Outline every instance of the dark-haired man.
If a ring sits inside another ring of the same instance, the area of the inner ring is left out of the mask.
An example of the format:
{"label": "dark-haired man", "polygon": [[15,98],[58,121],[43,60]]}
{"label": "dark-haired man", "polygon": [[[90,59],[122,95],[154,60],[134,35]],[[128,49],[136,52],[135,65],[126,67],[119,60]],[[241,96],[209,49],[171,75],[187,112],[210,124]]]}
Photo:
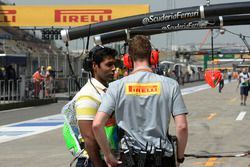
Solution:
{"label": "dark-haired man", "polygon": [[[108,83],[112,81],[113,79],[115,68],[115,57],[117,54],[116,50],[110,48],[97,45],[90,52],[88,57],[84,59],[83,68],[88,71],[91,72],[92,76],[88,81],[75,96],[76,101],[75,105],[76,115],[81,134],[83,138],[86,150],[89,157],[91,161],[88,162],[88,166],[101,167],[106,166],[105,162],[101,159],[100,150],[97,142],[92,131],[92,122],[95,116],[100,104],[102,100],[103,95],[108,86]],[[82,167],[84,162],[86,165],[85,159],[78,159],[77,166]],[[112,119],[110,121],[112,124]]]}
{"label": "dark-haired man", "polygon": [[[184,161],[184,151],[186,146],[188,133],[186,116],[187,112],[178,84],[175,80],[162,76],[153,73],[149,65],[149,59],[151,52],[151,45],[147,36],[137,35],[129,41],[129,54],[131,57],[134,64],[134,70],[130,75],[119,80],[112,82],[109,87],[103,98],[103,100],[93,123],[93,129],[97,140],[105,156],[105,160],[109,167],[117,167],[121,162],[123,166],[138,166],[138,162],[140,166],[151,167],[156,166],[163,167],[175,167],[174,156],[174,149],[169,136],[168,131],[171,114],[174,118],[176,127],[176,134],[178,147],[177,154],[178,162],[181,163]],[[117,125],[124,130],[125,135],[122,141],[126,141],[121,146],[122,152],[121,154],[123,162],[117,160],[111,151],[103,130],[105,123],[113,111],[115,111]],[[143,157],[147,154],[145,160]],[[127,152],[134,152],[131,154]]]}

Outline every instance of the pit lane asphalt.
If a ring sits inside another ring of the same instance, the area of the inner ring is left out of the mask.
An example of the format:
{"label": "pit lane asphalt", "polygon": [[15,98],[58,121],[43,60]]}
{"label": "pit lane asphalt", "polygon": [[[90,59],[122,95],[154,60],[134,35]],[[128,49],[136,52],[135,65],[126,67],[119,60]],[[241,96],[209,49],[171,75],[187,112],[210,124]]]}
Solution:
{"label": "pit lane asphalt", "polygon": [[[184,96],[185,103],[189,111],[188,119],[189,123],[189,139],[186,153],[198,153],[196,154],[207,153],[240,152],[250,150],[250,129],[250,99],[247,106],[240,106],[239,95],[239,90],[236,91],[236,82],[226,84],[220,95],[217,88],[205,90]],[[68,167],[72,157],[65,147],[60,127],[60,129],[55,130],[37,135],[27,137],[0,144],[0,167],[13,167],[15,166],[26,167],[36,166],[39,167]],[[0,124],[2,125],[36,118],[44,116],[58,114],[61,108],[66,102],[59,101],[59,103],[20,110],[16,110],[9,112],[0,112]],[[188,167],[196,167],[209,166],[222,167],[247,167],[250,162],[249,156],[242,158],[227,158],[215,159],[203,158],[199,159],[193,158],[187,158],[183,166]],[[247,112],[242,121],[235,121],[240,112]],[[170,128],[170,134],[174,134],[173,122],[172,120]],[[192,83],[190,84],[185,84],[184,87],[195,86],[198,83]]]}

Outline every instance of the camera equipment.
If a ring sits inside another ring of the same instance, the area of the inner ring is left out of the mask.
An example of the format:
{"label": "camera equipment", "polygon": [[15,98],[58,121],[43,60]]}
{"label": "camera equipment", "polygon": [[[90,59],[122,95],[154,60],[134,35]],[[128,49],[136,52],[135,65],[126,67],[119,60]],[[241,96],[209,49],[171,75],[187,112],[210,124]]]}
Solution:
{"label": "camera equipment", "polygon": [[161,137],[160,140],[160,147],[159,148],[155,148],[154,156],[155,160],[155,166],[162,166],[163,151],[161,145]]}
{"label": "camera equipment", "polygon": [[136,166],[140,167],[144,167],[145,165],[146,160],[147,156],[147,153],[148,141],[145,148],[145,150],[141,150],[139,153],[139,156],[138,165]]}

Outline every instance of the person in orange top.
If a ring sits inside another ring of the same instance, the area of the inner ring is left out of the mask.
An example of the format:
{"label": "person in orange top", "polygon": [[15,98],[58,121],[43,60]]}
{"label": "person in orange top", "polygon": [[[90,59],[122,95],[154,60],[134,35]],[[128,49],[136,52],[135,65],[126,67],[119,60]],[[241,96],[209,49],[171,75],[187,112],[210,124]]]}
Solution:
{"label": "person in orange top", "polygon": [[43,79],[41,75],[41,68],[39,67],[35,73],[33,75],[34,89],[34,96],[35,98],[39,98],[40,88],[41,83]]}

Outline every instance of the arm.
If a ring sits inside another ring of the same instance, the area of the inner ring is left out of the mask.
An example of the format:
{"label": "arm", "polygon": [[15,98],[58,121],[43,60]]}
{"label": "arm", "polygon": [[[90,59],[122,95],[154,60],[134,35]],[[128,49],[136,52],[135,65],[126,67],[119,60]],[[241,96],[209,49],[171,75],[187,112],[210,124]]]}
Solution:
{"label": "arm", "polygon": [[94,99],[93,99],[91,95],[87,96],[88,95],[83,95],[78,97],[75,103],[76,116],[78,121],[79,128],[82,136],[84,140],[86,150],[92,163],[93,163],[95,167],[101,167],[103,166],[103,162],[101,159],[100,154],[100,150],[93,133],[92,128],[92,124],[100,102]]}
{"label": "arm", "polygon": [[100,150],[97,141],[95,139],[94,135],[92,131],[92,122],[94,121],[88,120],[82,120],[78,121],[78,122],[81,134],[83,136],[86,149],[91,161],[94,165],[96,167],[102,167],[103,165],[103,161],[101,159],[100,154]]}
{"label": "arm", "polygon": [[184,153],[187,142],[188,136],[188,126],[186,116],[186,114],[188,114],[183,98],[180,91],[179,85],[177,83],[175,90],[174,88],[173,97],[173,116],[175,121],[176,133],[178,150],[177,151],[177,158],[180,159],[184,158]]}
{"label": "arm", "polygon": [[93,122],[93,131],[98,142],[104,154],[106,163],[107,163],[109,167],[115,167],[122,162],[117,161],[113,155],[110,148],[106,135],[104,131],[104,127],[107,120],[108,120],[109,116],[107,113],[101,112],[98,111],[95,118]]}
{"label": "arm", "polygon": [[250,79],[250,78],[244,79],[245,78],[241,78],[241,83],[245,83],[249,81]]}
{"label": "arm", "polygon": [[249,81],[250,79],[249,75],[250,75],[248,72],[247,74],[247,78],[244,78],[244,74],[242,73],[241,72],[238,78],[240,82],[240,83],[244,83]]}
{"label": "arm", "polygon": [[95,139],[94,135],[92,131],[92,122],[94,121],[85,121],[81,120],[83,121],[79,121],[79,125],[81,134],[83,136],[86,149],[88,154],[90,158],[92,163],[93,163],[95,167],[102,167],[103,165],[103,163],[100,156],[100,150],[97,141]]}
{"label": "arm", "polygon": [[174,117],[176,128],[177,143],[178,147],[177,154],[177,158],[180,159],[184,157],[184,154],[187,142],[188,136],[188,125],[187,121],[186,116],[185,114],[180,114],[182,115],[178,115]]}

